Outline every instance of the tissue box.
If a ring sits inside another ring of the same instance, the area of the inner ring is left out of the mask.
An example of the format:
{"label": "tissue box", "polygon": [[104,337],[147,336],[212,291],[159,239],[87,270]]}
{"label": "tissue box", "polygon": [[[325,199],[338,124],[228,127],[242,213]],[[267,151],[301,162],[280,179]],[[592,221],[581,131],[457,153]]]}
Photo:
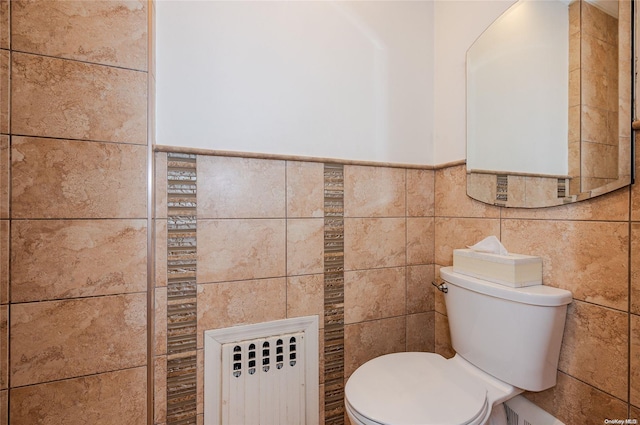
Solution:
{"label": "tissue box", "polygon": [[453,271],[459,273],[511,287],[524,287],[542,284],[542,260],[540,257],[509,253],[505,255],[494,254],[474,251],[470,249],[455,249],[453,256]]}

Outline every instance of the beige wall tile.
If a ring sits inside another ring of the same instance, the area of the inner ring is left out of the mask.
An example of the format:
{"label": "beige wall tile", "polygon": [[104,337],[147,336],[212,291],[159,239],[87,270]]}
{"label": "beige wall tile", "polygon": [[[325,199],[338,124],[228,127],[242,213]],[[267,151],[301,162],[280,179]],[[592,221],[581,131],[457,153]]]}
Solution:
{"label": "beige wall tile", "polygon": [[146,295],[141,293],[124,295],[99,297],[86,299],[18,304],[11,305],[10,341],[11,381],[12,387],[20,386],[144,365],[146,361]]}
{"label": "beige wall tile", "polygon": [[9,64],[10,62],[10,54],[8,50],[0,49],[0,133],[9,134],[9,124],[10,82]]}
{"label": "beige wall tile", "polygon": [[237,325],[257,323],[286,318],[286,288],[287,284],[285,278],[251,280],[198,285],[198,348],[203,347],[203,332],[210,329],[218,329]]}
{"label": "beige wall tile", "polygon": [[0,220],[0,304],[5,304],[9,302],[9,281],[10,261],[9,257],[10,249],[10,230],[9,220]]}
{"label": "beige wall tile", "polygon": [[583,189],[590,190],[595,190],[598,188],[614,181],[613,179],[609,178],[587,177],[583,177],[582,181]]}
{"label": "beige wall tile", "polygon": [[350,270],[402,266],[406,264],[406,223],[404,218],[344,218],[344,247],[345,257],[344,262],[345,270]]}
{"label": "beige wall tile", "polygon": [[12,23],[12,46],[15,50],[102,64],[141,70],[147,70],[147,1],[116,1],[100,2],[50,1],[44,2],[25,0],[12,1],[11,19]]}
{"label": "beige wall tile", "polygon": [[12,182],[11,201],[13,218],[146,218],[146,148],[142,146],[106,143],[85,142],[14,136],[12,140]]}
{"label": "beige wall tile", "polygon": [[434,272],[434,265],[417,265],[407,267],[407,314],[420,313],[434,310],[434,295],[432,283],[435,279]]}
{"label": "beige wall tile", "polygon": [[[538,177],[532,177],[522,177],[526,186],[525,191],[526,205],[530,207],[533,206],[544,205],[548,203],[550,198],[551,199],[557,198],[558,188],[558,181],[556,178]],[[508,202],[507,205],[513,205]]]}
{"label": "beige wall tile", "polygon": [[[631,220],[636,221],[640,221],[640,184],[635,184],[630,187],[631,195]],[[635,164],[640,164],[640,149],[636,149],[635,154]],[[636,166],[636,171],[640,171],[640,167]]]}
{"label": "beige wall tile", "polygon": [[10,174],[9,135],[0,135],[0,219],[9,218],[9,200]]}
{"label": "beige wall tile", "polygon": [[9,391],[7,390],[3,390],[1,391],[0,392],[0,425],[8,425],[8,410],[9,412],[8,395]]}
{"label": "beige wall tile", "polygon": [[434,352],[435,348],[435,312],[431,312],[406,315],[407,324],[406,327],[406,332],[407,346],[406,351],[415,351]]}
{"label": "beige wall tile", "polygon": [[[629,177],[630,182],[631,168],[631,147],[632,143],[630,137],[624,137],[620,136],[619,139],[619,159],[618,170],[620,178],[625,178]],[[626,124],[618,128],[627,127],[631,127]],[[629,189],[627,188],[625,192]]]}
{"label": "beige wall tile", "polygon": [[154,290],[155,305],[154,312],[154,332],[153,336],[154,340],[154,355],[161,355],[167,353],[167,311],[168,307],[167,304],[167,287],[156,287]]}
{"label": "beige wall tile", "polygon": [[345,326],[345,339],[344,350],[345,362],[344,369],[345,379],[349,377],[358,367],[367,361],[381,355],[397,352],[401,352],[405,351],[406,343],[405,331],[406,327],[406,320],[404,316],[358,323]]}
{"label": "beige wall tile", "polygon": [[159,356],[154,358],[154,409],[153,413],[154,419],[154,424],[162,424],[166,422],[167,404],[167,360],[166,356]]}
{"label": "beige wall tile", "polygon": [[432,264],[434,261],[434,217],[416,218],[407,218],[407,264]]}
{"label": "beige wall tile", "polygon": [[155,226],[155,287],[162,287],[167,286],[168,276],[167,264],[168,258],[168,254],[167,239],[168,235],[167,224],[167,220],[164,219],[154,220]]}
{"label": "beige wall tile", "polygon": [[12,132],[16,134],[61,138],[130,143],[147,145],[147,73],[117,68],[15,52],[12,54],[11,89],[12,93],[11,116]]}
{"label": "beige wall tile", "polygon": [[9,41],[10,39],[10,32],[9,17],[10,13],[9,0],[0,0],[0,49],[9,49],[10,45]]}
{"label": "beige wall tile", "polygon": [[499,217],[500,212],[499,208],[476,201],[466,195],[466,168],[463,164],[459,166],[449,167],[435,171],[435,216],[463,217],[483,217],[488,218],[495,217]]}
{"label": "beige wall tile", "polygon": [[[569,71],[570,77],[569,86],[570,94],[575,86],[571,78],[576,73],[573,71],[580,70],[580,40],[581,38],[579,30],[579,13],[577,13],[577,19],[572,16],[570,11],[569,49]],[[575,95],[569,95],[570,102],[569,105],[572,106],[576,105],[575,99]],[[576,31],[572,30],[576,27]],[[579,90],[579,82],[577,86]]]}
{"label": "beige wall tile", "polygon": [[198,198],[197,213],[199,218],[285,218],[285,161],[199,155],[197,159],[198,181]]}
{"label": "beige wall tile", "polygon": [[402,315],[406,312],[406,274],[404,266],[396,268],[389,268],[353,271],[344,272],[344,320],[347,324]]}
{"label": "beige wall tile", "polygon": [[126,423],[132,425],[146,425],[146,367],[124,370],[14,389],[10,392],[11,401],[10,410],[11,422],[17,424],[67,425],[108,424]]}
{"label": "beige wall tile", "polygon": [[[584,105],[582,108],[581,122],[582,140],[601,144],[618,145],[617,122],[617,114],[614,115],[616,122],[610,122],[609,111],[604,110],[594,107]],[[617,151],[612,156],[617,160]],[[605,156],[603,159],[609,158]]]}
{"label": "beige wall tile", "polygon": [[617,179],[618,175],[618,146],[595,143],[591,143],[583,142],[581,152],[583,159],[583,176],[598,179]]}
{"label": "beige wall tile", "polygon": [[157,35],[156,4],[157,0],[151,0],[147,2],[149,9],[149,26],[148,30],[149,36],[149,47],[147,52],[149,57],[148,61],[149,63],[148,68],[149,74],[155,78],[157,66],[156,67]]}
{"label": "beige wall tile", "polygon": [[293,276],[287,278],[287,291],[286,295],[287,311],[287,317],[299,317],[311,315],[319,315],[319,328],[324,328],[324,274],[313,274],[315,275]]}
{"label": "beige wall tile", "polygon": [[8,327],[9,315],[9,306],[3,304],[0,308],[0,389],[7,389],[9,385],[9,354],[8,350],[9,344],[9,331]]}
{"label": "beige wall tile", "polygon": [[631,106],[631,98],[633,93],[632,86],[632,79],[627,77],[631,73],[633,60],[631,52],[632,35],[631,26],[632,19],[628,18],[631,16],[631,1],[625,0],[618,2],[619,8],[618,49],[619,53],[618,64],[618,71],[619,75],[618,82],[618,91],[620,109],[619,117],[620,121],[619,128],[620,136],[625,137],[630,137],[631,133],[631,128],[628,124],[632,117],[630,112]]}
{"label": "beige wall tile", "polygon": [[558,372],[557,385],[548,390],[537,393],[525,393],[526,397],[561,421],[566,424],[603,424],[605,419],[627,419],[627,404],[622,401],[562,372]]}
{"label": "beige wall tile", "polygon": [[640,314],[640,223],[636,222],[631,222],[631,242],[630,267],[631,271],[630,276],[630,297],[631,295],[630,311],[636,314]]}
{"label": "beige wall tile", "polygon": [[417,217],[422,216],[434,216],[434,203],[435,193],[434,194],[435,183],[434,170],[420,170],[406,169],[407,189],[406,193],[407,201],[407,216]]}
{"label": "beige wall tile", "polygon": [[628,263],[629,223],[611,222],[558,221],[525,220],[502,220],[502,241],[509,252],[540,256],[543,260],[543,283],[570,290],[573,294],[574,299],[586,301],[626,311],[628,302]]}
{"label": "beige wall tile", "polygon": [[630,372],[629,370],[630,378],[630,397],[629,402],[636,406],[640,406],[640,316],[631,313],[630,318]]}
{"label": "beige wall tile", "polygon": [[595,305],[575,300],[568,308],[562,348],[560,353],[559,370],[623,400],[627,400],[628,372],[627,368],[628,350],[628,318],[626,314]]}
{"label": "beige wall tile", "polygon": [[344,170],[344,217],[390,217],[405,216],[406,212],[405,194],[406,188],[406,173],[405,169],[380,167],[345,165]]}
{"label": "beige wall tile", "polygon": [[[473,194],[474,199],[483,200],[483,201],[493,203],[497,196],[497,177],[493,174],[488,174],[475,173],[471,174],[467,174],[466,182],[467,186],[467,192]],[[525,189],[522,177],[516,177],[508,176],[508,187],[509,191],[508,196],[509,201],[518,201],[523,202],[523,197],[519,192],[524,193]],[[518,196],[511,195],[514,191]]]}
{"label": "beige wall tile", "polygon": [[[618,39],[617,28],[614,31],[615,40],[605,40],[598,36],[590,34],[587,27],[587,31],[584,31],[581,38],[581,57],[583,70],[586,70],[617,78],[618,74],[617,70],[618,64],[617,37]],[[611,31],[606,31],[608,36],[610,36]],[[596,106],[587,102],[586,105]],[[615,83],[617,91],[617,80]],[[599,105],[603,107],[606,105]]]}
{"label": "beige wall tile", "polygon": [[614,25],[615,18],[607,14],[607,13],[587,2],[580,3],[582,7],[581,14],[583,34],[584,33],[592,35],[598,39],[603,40],[610,44],[616,44],[617,31],[611,31],[611,25]]}
{"label": "beige wall tile", "polygon": [[12,302],[23,302],[138,292],[146,291],[146,277],[147,257],[146,253],[147,237],[146,220],[13,220],[11,232],[11,292]]}
{"label": "beige wall tile", "polygon": [[315,219],[291,219],[287,220],[287,251],[286,255],[287,267],[287,276],[307,274],[322,273],[324,264],[324,219],[320,218]]}
{"label": "beige wall tile", "polygon": [[324,164],[322,163],[291,161],[287,161],[286,166],[286,173],[287,217],[324,217]]}
{"label": "beige wall tile", "polygon": [[453,261],[453,250],[467,247],[476,243],[489,236],[493,235],[500,238],[500,221],[495,219],[471,218],[444,218],[436,217],[435,222],[435,263],[444,266],[452,265]]}
{"label": "beige wall tile", "polygon": [[611,102],[609,98],[609,93],[606,87],[614,83],[611,76],[605,75],[585,69],[581,70],[581,94],[583,104],[590,105],[598,108],[598,106],[609,109],[611,106]]}
{"label": "beige wall tile", "polygon": [[554,220],[602,220],[621,221],[628,220],[629,214],[629,188],[624,188],[605,195],[598,196],[592,199],[561,206],[545,208],[506,208],[502,210],[502,218],[524,218]]}
{"label": "beige wall tile", "polygon": [[198,283],[219,282],[224,281],[285,276],[286,258],[285,259],[286,242],[285,219],[276,219],[240,220],[198,220],[198,258],[197,279]]}

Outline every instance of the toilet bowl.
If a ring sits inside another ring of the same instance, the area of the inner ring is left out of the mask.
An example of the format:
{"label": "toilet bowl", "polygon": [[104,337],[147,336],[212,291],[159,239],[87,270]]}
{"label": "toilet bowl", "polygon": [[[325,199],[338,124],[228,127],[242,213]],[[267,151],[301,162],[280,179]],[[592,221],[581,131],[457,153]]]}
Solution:
{"label": "toilet bowl", "polygon": [[525,391],[542,391],[555,385],[567,306],[572,300],[571,292],[565,290],[542,285],[512,288],[453,272],[450,266],[439,271],[446,284],[439,287],[444,293],[452,345],[456,355],[449,360],[435,353],[409,352],[389,354],[372,359],[360,366],[349,378],[345,386],[345,408],[353,425],[506,425],[506,415],[502,403]]}
{"label": "toilet bowl", "polygon": [[494,425],[507,424],[501,403],[523,391],[500,381],[476,368],[458,355],[448,360],[435,353],[405,352],[386,355],[370,360],[355,371],[349,379],[345,388],[345,408],[353,425],[480,425],[488,423]]}

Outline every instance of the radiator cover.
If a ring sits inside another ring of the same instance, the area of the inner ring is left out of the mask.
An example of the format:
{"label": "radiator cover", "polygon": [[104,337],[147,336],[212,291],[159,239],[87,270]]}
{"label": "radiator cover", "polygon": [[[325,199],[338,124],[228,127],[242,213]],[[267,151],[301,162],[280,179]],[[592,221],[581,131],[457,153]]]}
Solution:
{"label": "radiator cover", "polygon": [[205,331],[204,425],[268,424],[284,424],[293,425],[317,424],[319,420],[318,316],[303,317],[215,330]]}

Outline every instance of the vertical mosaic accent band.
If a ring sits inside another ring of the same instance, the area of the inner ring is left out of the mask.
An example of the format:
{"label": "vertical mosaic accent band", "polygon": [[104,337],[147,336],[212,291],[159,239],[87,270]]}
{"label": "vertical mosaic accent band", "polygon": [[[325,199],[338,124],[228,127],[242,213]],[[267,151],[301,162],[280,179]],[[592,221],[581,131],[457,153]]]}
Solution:
{"label": "vertical mosaic accent band", "polygon": [[557,178],[557,198],[563,198],[567,197],[568,192],[567,189],[568,184],[568,179],[563,178],[559,178],[558,180]]}
{"label": "vertical mosaic accent band", "polygon": [[501,202],[508,202],[508,175],[496,175],[496,201]]}
{"label": "vertical mosaic accent band", "polygon": [[168,216],[167,265],[168,269],[167,294],[167,425],[179,425],[196,424],[197,408],[197,323],[196,248],[196,154],[167,153],[168,182],[167,189]]}
{"label": "vertical mosaic accent band", "polygon": [[344,189],[343,166],[334,164],[325,164],[324,171],[324,213],[325,217],[324,234],[324,378],[325,385],[324,400],[325,425],[344,425]]}

